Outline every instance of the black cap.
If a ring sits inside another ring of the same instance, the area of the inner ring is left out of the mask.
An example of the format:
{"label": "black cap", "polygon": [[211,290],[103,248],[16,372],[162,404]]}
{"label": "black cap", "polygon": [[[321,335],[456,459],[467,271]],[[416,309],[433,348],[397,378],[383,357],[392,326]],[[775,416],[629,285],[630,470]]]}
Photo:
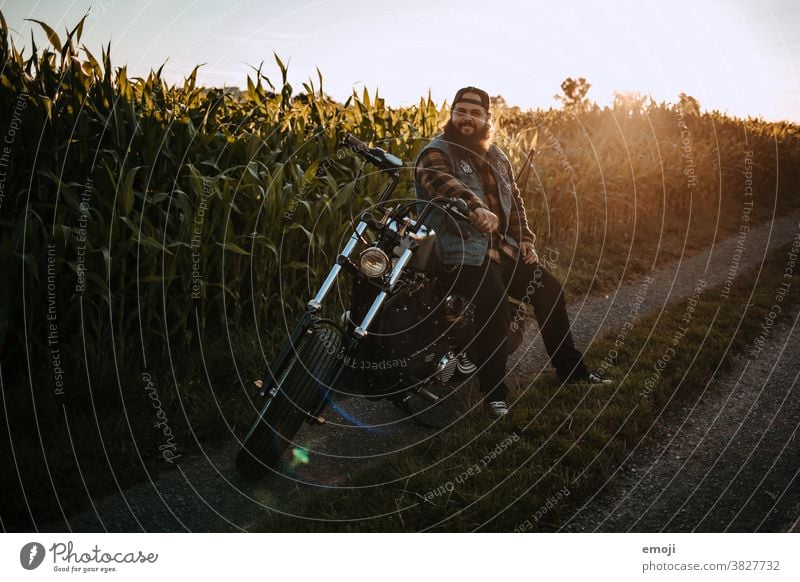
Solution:
{"label": "black cap", "polygon": [[[458,90],[452,103],[452,108],[460,101],[482,106],[488,111],[490,105],[490,101],[488,93],[475,87],[469,86]],[[469,98],[463,98],[466,93],[473,93],[478,95],[480,100],[477,100],[471,97]]]}

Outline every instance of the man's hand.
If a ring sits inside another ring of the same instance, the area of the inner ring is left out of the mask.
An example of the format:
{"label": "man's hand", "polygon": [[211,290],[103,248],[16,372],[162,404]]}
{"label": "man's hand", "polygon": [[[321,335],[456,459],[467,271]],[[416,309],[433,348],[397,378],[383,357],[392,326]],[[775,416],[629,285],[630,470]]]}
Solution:
{"label": "man's hand", "polygon": [[539,259],[533,243],[529,242],[524,242],[520,244],[520,248],[523,262],[527,264],[531,264],[538,263]]}
{"label": "man's hand", "polygon": [[499,226],[499,218],[492,212],[486,208],[479,207],[470,213],[470,217],[473,224],[477,229],[486,234],[490,234],[497,230]]}

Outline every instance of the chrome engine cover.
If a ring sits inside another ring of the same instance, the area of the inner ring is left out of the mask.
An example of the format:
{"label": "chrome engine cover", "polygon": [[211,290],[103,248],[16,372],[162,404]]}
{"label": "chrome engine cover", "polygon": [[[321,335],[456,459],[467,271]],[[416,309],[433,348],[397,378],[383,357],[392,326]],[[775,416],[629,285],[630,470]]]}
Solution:
{"label": "chrome engine cover", "polygon": [[457,369],[457,359],[455,355],[451,350],[444,355],[442,357],[437,365],[436,370],[434,373],[434,377],[439,383],[446,384],[451,380]]}

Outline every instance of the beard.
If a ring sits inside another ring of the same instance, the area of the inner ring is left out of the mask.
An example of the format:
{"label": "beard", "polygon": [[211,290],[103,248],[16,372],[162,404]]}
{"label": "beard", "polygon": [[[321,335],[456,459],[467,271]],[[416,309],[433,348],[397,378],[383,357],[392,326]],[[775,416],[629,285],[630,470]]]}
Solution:
{"label": "beard", "polygon": [[474,153],[482,156],[487,152],[491,144],[492,132],[491,122],[487,121],[481,129],[477,129],[472,135],[466,136],[461,133],[454,123],[452,117],[447,122],[443,130],[445,139],[450,142],[467,149]]}

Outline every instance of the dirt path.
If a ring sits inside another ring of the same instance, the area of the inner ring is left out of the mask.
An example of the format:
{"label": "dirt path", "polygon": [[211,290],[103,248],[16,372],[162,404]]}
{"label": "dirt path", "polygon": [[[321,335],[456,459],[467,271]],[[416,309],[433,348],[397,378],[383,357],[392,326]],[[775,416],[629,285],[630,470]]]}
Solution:
{"label": "dirt path", "polygon": [[[364,465],[378,461],[390,462],[392,453],[430,438],[437,430],[422,428],[389,405],[352,398],[338,402],[325,427],[302,429],[297,442],[310,451],[311,462],[287,470],[254,484],[242,481],[231,467],[238,447],[234,442],[204,450],[204,454],[185,458],[175,470],[163,474],[158,480],[129,488],[125,493],[95,500],[92,509],[72,517],[68,523],[49,524],[43,531],[246,531],[269,516],[282,513],[297,514],[304,498],[321,488],[351,488],[349,475]],[[592,340],[620,326],[638,301],[640,315],[658,312],[671,300],[690,295],[701,278],[710,287],[724,282],[729,270],[735,265],[738,275],[757,271],[768,251],[793,239],[798,231],[799,215],[795,213],[753,229],[747,234],[742,255],[738,257],[736,237],[726,239],[709,251],[653,271],[645,294],[641,282],[623,285],[607,297],[582,297],[570,305],[574,333],[579,346],[590,346]],[[535,325],[527,330],[524,344],[509,363],[511,385],[529,382],[546,368],[546,356]],[[437,406],[437,421],[441,426],[458,419],[463,404],[475,399],[470,393],[458,406]],[[572,525],[580,528],[577,518]]]}
{"label": "dirt path", "polygon": [[725,374],[711,380],[695,401],[669,406],[607,483],[563,527],[563,531],[714,532],[791,531],[800,516],[800,451],[798,433],[800,424],[800,313],[788,314],[776,325],[764,351],[755,358],[744,356]]}

